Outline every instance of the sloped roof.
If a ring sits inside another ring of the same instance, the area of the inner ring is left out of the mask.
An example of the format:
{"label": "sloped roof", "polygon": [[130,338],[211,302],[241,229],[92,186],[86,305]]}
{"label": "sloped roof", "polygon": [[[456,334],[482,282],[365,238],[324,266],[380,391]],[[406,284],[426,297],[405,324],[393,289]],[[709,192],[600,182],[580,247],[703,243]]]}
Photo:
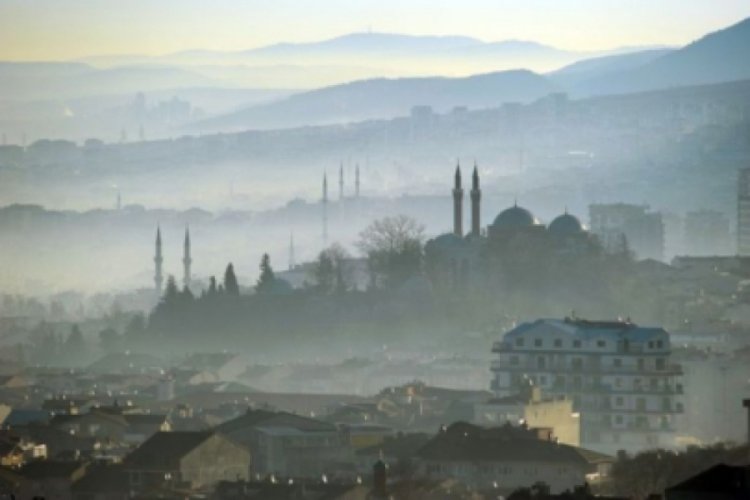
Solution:
{"label": "sloped roof", "polygon": [[265,410],[248,410],[245,414],[221,424],[218,429],[223,432],[230,433],[242,429],[250,427],[277,427],[292,428],[300,431],[309,432],[331,432],[336,431],[336,426],[330,423],[285,412],[277,412]]}
{"label": "sloped roof", "polygon": [[[667,489],[667,491],[675,491],[709,493],[743,493],[750,498],[750,466],[732,466],[724,464],[718,464],[682,482]],[[741,498],[739,495],[735,498]],[[746,498],[743,494],[742,498]]]}
{"label": "sloped roof", "polygon": [[215,434],[210,431],[176,431],[174,432],[157,432],[148,439],[129,455],[125,459],[124,463],[129,467],[144,468],[154,468],[174,465],[184,456]]}
{"label": "sloped roof", "polygon": [[522,462],[549,462],[573,464],[588,467],[592,462],[581,452],[579,448],[537,438],[534,433],[525,429],[509,426],[490,428],[484,428],[464,422],[458,422],[442,430],[417,452],[418,457],[428,460]]}
{"label": "sloped roof", "polygon": [[659,336],[666,336],[667,332],[662,327],[643,327],[628,321],[596,321],[572,318],[558,319],[543,318],[532,322],[523,323],[505,334],[505,339],[511,339],[520,336],[525,336],[530,333],[537,334],[559,333],[585,340],[590,340],[598,338],[608,338],[625,339],[637,342],[643,342]]}

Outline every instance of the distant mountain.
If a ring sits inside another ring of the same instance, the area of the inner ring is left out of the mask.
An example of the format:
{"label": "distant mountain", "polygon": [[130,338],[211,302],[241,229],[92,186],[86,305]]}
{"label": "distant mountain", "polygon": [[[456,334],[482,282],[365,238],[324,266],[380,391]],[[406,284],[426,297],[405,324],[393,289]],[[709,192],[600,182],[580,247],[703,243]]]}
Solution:
{"label": "distant mountain", "polygon": [[241,54],[254,56],[263,55],[277,56],[281,55],[308,56],[314,54],[382,54],[389,53],[406,54],[416,52],[426,52],[446,50],[482,45],[486,42],[474,38],[462,36],[423,36],[383,33],[353,33],[322,41],[309,43],[281,43],[245,51]]}
{"label": "distant mountain", "polygon": [[669,48],[656,48],[644,50],[581,60],[546,75],[561,86],[569,86],[614,73],[618,73],[639,67],[676,50]]}
{"label": "distant mountain", "polygon": [[750,78],[750,17],[730,27],[707,35],[683,48],[669,52],[634,68],[613,72],[575,83],[572,87],[573,93],[583,95],[630,93],[671,87],[726,82]]}
{"label": "distant mountain", "polygon": [[516,70],[459,78],[443,78],[439,77],[396,79],[372,79],[334,86],[298,94],[276,102],[250,108],[194,124],[191,129],[201,132],[294,127],[298,126],[342,123],[407,115],[414,105],[430,105],[439,113],[461,105],[473,108],[493,107],[510,101],[529,102],[554,92],[559,89],[546,78],[526,70]]}

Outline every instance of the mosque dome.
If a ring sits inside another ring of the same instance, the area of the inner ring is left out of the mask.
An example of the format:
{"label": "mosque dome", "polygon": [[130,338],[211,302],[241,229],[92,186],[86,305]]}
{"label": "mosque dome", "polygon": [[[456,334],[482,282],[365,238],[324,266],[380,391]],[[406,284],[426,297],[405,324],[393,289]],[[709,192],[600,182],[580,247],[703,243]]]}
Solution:
{"label": "mosque dome", "polygon": [[496,227],[506,229],[514,229],[534,226],[538,223],[531,212],[521,207],[515,205],[503,211],[494,219],[493,226]]}
{"label": "mosque dome", "polygon": [[583,231],[583,227],[578,218],[566,212],[563,214],[555,218],[550,224],[548,228],[551,234],[558,236],[566,236],[580,233]]}
{"label": "mosque dome", "polygon": [[445,249],[450,249],[465,245],[465,240],[453,233],[446,233],[438,236],[432,240],[430,240],[427,244],[430,248]]}

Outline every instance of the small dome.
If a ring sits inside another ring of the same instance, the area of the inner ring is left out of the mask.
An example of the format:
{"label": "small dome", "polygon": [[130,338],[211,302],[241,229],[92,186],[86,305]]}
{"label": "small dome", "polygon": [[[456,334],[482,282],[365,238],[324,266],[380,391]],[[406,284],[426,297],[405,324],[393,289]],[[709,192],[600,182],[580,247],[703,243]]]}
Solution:
{"label": "small dome", "polygon": [[496,217],[492,226],[504,228],[521,228],[533,226],[537,224],[537,222],[533,215],[527,210],[521,207],[514,205],[514,206],[503,211]]}
{"label": "small dome", "polygon": [[583,231],[583,227],[578,218],[570,214],[566,213],[559,216],[551,222],[548,228],[551,233],[557,236],[563,236],[581,233]]}
{"label": "small dome", "polygon": [[429,241],[426,246],[433,248],[446,249],[452,248],[464,245],[465,241],[460,237],[452,233],[445,233],[440,235]]}

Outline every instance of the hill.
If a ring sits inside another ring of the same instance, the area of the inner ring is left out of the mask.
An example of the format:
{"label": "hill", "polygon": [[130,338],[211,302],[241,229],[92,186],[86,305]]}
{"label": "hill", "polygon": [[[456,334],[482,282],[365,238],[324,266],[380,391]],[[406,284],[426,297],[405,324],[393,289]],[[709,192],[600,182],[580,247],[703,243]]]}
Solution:
{"label": "hill", "polygon": [[634,68],[613,72],[576,83],[571,88],[574,94],[583,95],[596,95],[628,93],[680,86],[708,84],[741,80],[750,78],[750,18],[722,30],[711,33],[679,50],[672,51]]}
{"label": "hill", "polygon": [[529,102],[556,91],[557,87],[544,77],[525,70],[514,70],[460,78],[445,78],[439,77],[395,79],[374,79],[333,86],[313,91],[297,94],[280,101],[250,108],[197,123],[191,128],[202,132],[270,128],[285,128],[298,126],[342,123],[406,115],[414,105],[430,105],[437,111],[445,111],[457,106],[478,108],[498,106],[506,102]]}

